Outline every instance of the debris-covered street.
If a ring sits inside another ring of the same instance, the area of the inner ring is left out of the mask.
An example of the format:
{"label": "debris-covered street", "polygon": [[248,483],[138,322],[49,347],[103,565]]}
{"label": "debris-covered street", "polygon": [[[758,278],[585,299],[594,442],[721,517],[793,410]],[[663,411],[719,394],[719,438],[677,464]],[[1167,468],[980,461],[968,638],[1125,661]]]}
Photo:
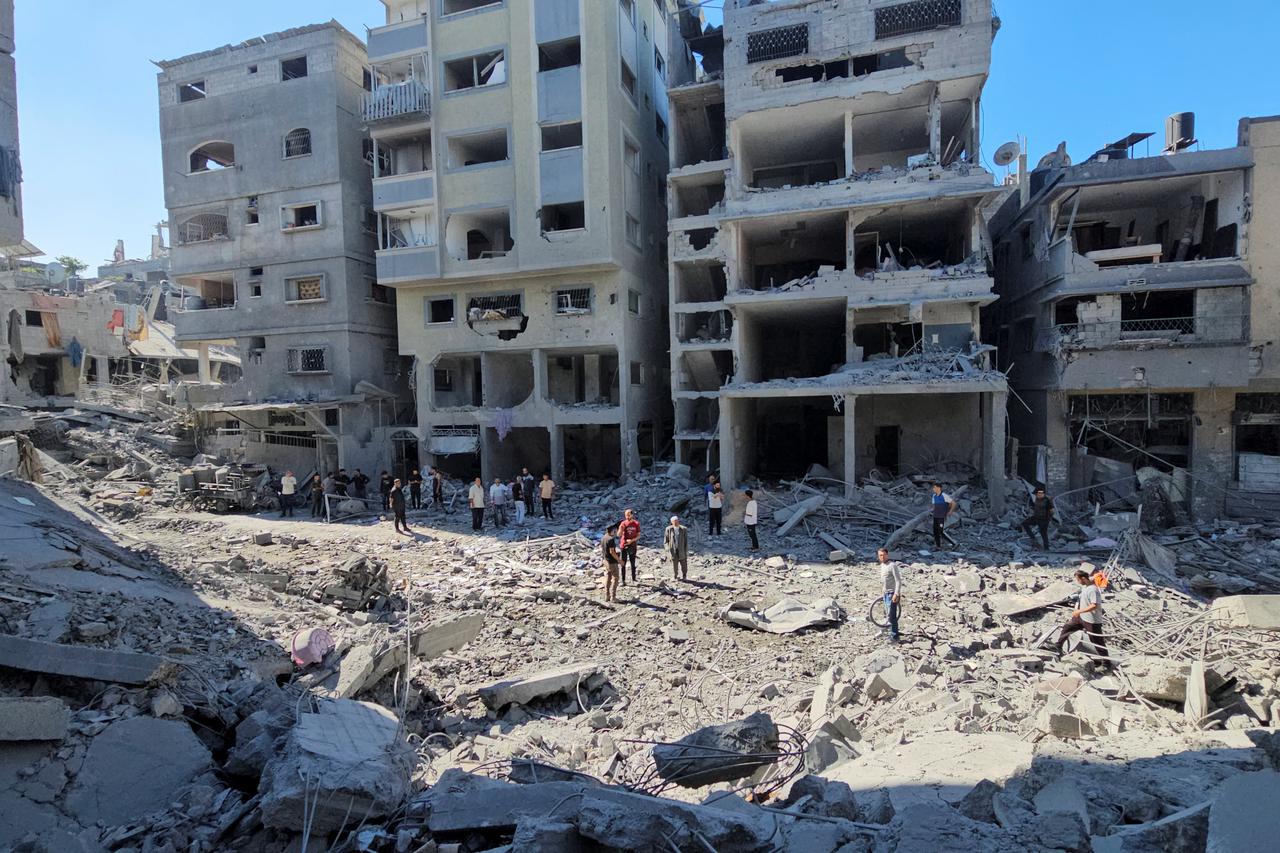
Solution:
{"label": "debris-covered street", "polygon": [[[928,529],[907,533],[929,491],[908,478],[846,490],[817,468],[806,482],[759,484],[762,551],[748,551],[741,493],[727,501],[723,536],[708,536],[702,488],[673,465],[621,484],[568,483],[556,501],[556,518],[473,532],[465,508],[412,510],[408,537],[377,511],[332,523],[274,510],[224,515],[172,508],[181,474],[202,469],[132,437],[135,423],[102,413],[40,447],[10,438],[0,445],[41,483],[0,479],[4,552],[0,567],[0,767],[5,775],[3,844],[20,849],[246,850],[315,849],[391,850],[914,849],[927,838],[953,839],[953,849],[1205,849],[1171,840],[1249,831],[1248,821],[1217,827],[1219,810],[1257,811],[1275,777],[1280,667],[1276,587],[1268,580],[1280,530],[1257,524],[1141,532],[1118,513],[1055,526],[1054,552],[1035,551],[1013,524],[1030,502],[1010,489],[1008,519],[992,519],[976,499],[948,523],[945,550],[934,551]],[[1053,643],[1075,600],[1078,569],[1105,574],[1110,669],[1086,643],[1057,660]],[[635,581],[626,571],[617,604],[605,603],[598,539],[630,507],[643,525]],[[874,549],[889,540],[901,565],[901,642],[889,642]],[[675,579],[659,537],[673,512],[689,526],[689,578]],[[1209,607],[1197,590],[1208,576],[1232,592]]]}

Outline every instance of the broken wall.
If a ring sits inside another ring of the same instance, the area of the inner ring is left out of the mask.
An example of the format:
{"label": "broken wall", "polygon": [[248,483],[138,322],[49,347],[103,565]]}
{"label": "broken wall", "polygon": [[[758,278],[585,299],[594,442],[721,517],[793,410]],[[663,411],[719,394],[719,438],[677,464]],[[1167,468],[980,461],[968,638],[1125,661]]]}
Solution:
{"label": "broken wall", "polygon": [[[981,466],[983,433],[978,394],[948,394],[908,393],[864,395],[858,397],[855,410],[855,433],[857,442],[856,471],[865,472],[877,466],[877,431],[897,428],[898,473],[929,472],[936,461],[960,461],[977,469]],[[880,449],[882,460],[885,449],[882,437]]]}

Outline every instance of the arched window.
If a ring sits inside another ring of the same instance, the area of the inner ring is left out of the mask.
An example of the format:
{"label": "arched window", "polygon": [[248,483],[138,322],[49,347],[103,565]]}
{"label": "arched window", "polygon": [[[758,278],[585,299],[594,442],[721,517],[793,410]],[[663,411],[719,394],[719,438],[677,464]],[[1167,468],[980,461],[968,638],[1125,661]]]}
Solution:
{"label": "arched window", "polygon": [[312,154],[311,141],[311,134],[308,128],[300,128],[290,131],[284,138],[284,158],[305,156]]}
{"label": "arched window", "polygon": [[201,213],[193,216],[180,223],[177,231],[176,242],[182,244],[221,239],[225,239],[229,237],[227,216],[219,213]]}
{"label": "arched window", "polygon": [[220,170],[235,165],[235,149],[232,143],[224,141],[212,141],[203,144],[192,151],[189,156],[189,173],[196,173]]}

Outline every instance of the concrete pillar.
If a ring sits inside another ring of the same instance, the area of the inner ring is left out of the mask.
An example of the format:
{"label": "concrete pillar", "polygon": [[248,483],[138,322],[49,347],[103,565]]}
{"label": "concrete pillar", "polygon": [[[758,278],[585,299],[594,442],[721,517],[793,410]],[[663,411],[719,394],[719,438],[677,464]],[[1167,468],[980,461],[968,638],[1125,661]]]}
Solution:
{"label": "concrete pillar", "polygon": [[1050,495],[1059,494],[1071,488],[1070,478],[1072,445],[1073,437],[1070,433],[1068,421],[1068,396],[1061,392],[1050,392],[1045,395],[1043,416],[1045,420],[1044,426],[1045,442],[1047,449],[1046,472],[1046,488]]}
{"label": "concrete pillar", "polygon": [[535,349],[530,353],[533,360],[533,400],[544,401],[548,399],[547,353],[539,349]]}
{"label": "concrete pillar", "polygon": [[990,513],[994,519],[1003,514],[1005,506],[1005,454],[1007,391],[995,391],[981,394],[984,437],[983,450],[983,476],[988,488]]}
{"label": "concrete pillar", "polygon": [[564,479],[564,448],[562,427],[552,425],[549,429],[549,442],[550,454],[549,467],[553,480],[562,484]]}
{"label": "concrete pillar", "polygon": [[846,313],[845,334],[846,352],[845,357],[847,365],[862,360],[858,353],[856,352],[857,348],[854,342],[854,335],[857,313],[855,309],[846,307]]}
{"label": "concrete pillar", "polygon": [[853,113],[847,110],[844,115],[844,142],[845,176],[850,177],[855,175],[854,162],[853,121]]}
{"label": "concrete pillar", "polygon": [[1198,520],[1209,520],[1223,515],[1225,491],[1234,478],[1234,454],[1232,418],[1235,406],[1235,390],[1203,389],[1195,392],[1193,396],[1194,418],[1192,424],[1190,485],[1192,514]]}
{"label": "concrete pillar", "polygon": [[844,418],[843,429],[844,479],[846,483],[845,494],[852,499],[855,487],[857,450],[856,435],[856,395],[846,394],[844,400],[843,408]]}
{"label": "concrete pillar", "polygon": [[738,448],[735,432],[735,400],[722,397],[719,416],[720,458],[720,480],[726,492],[735,487],[737,480],[738,465],[737,452]]}
{"label": "concrete pillar", "polygon": [[[109,384],[109,359],[105,356],[94,356],[95,369],[96,373],[95,384],[99,386],[104,386]],[[208,371],[207,348],[202,352],[203,362],[203,370]],[[202,373],[202,381],[208,382],[209,380]]]}
{"label": "concrete pillar", "polygon": [[935,85],[930,99],[928,120],[929,124],[929,151],[934,161],[940,163],[942,154],[942,105],[940,87]]}
{"label": "concrete pillar", "polygon": [[980,146],[981,137],[980,128],[981,114],[979,100],[975,98],[970,100],[971,115],[970,120],[970,138],[967,145],[970,162],[975,163],[981,163]]}
{"label": "concrete pillar", "polygon": [[204,342],[200,342],[197,347],[198,359],[198,382],[206,384],[211,382],[211,370],[209,356],[210,352],[208,343]]}
{"label": "concrete pillar", "polygon": [[588,354],[583,357],[584,382],[585,396],[587,400],[594,400],[602,396],[600,363],[600,356],[596,354]]}

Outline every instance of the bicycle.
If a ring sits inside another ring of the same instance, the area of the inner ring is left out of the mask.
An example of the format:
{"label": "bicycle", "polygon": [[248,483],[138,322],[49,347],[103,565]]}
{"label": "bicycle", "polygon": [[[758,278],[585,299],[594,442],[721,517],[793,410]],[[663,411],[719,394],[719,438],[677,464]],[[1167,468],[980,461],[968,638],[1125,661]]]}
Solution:
{"label": "bicycle", "polygon": [[[883,595],[878,595],[873,600],[868,609],[867,616],[867,620],[879,628],[888,628],[889,624],[888,615],[885,606]],[[902,605],[901,597],[898,604],[899,608],[899,619],[901,619]]]}

